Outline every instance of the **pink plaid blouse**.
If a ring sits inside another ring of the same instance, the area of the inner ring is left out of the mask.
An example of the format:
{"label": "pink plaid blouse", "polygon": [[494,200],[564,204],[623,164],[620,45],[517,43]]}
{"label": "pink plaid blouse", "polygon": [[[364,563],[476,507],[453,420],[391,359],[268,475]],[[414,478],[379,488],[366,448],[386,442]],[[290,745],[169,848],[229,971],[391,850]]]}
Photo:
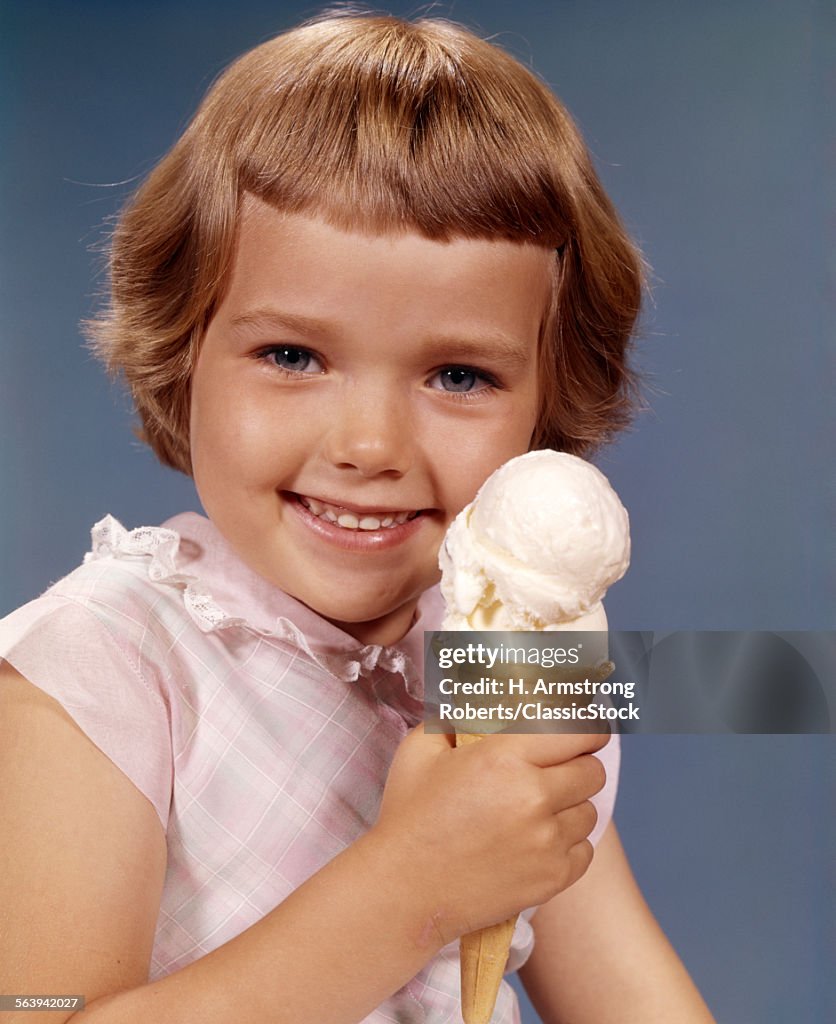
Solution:
{"label": "pink plaid blouse", "polygon": [[[166,834],[168,861],[149,978],[154,981],[209,953],[253,924],[373,824],[391,760],[402,737],[421,717],[423,630],[439,627],[443,608],[437,587],[423,595],[413,628],[396,647],[364,646],[245,567],[208,519],[188,512],[159,527],[127,531],[109,515],[92,529],[93,547],[82,566],[0,623],[0,654],[32,682],[59,701],[92,741],[125,773],[154,806]],[[458,947],[452,943],[367,1018],[367,1022],[407,1024],[461,1022]],[[594,841],[611,818],[618,770],[619,745],[615,736],[601,754],[609,784],[596,800],[599,816]],[[532,909],[519,917],[508,970],[517,970],[533,948]],[[493,1024],[512,1024],[520,1020],[515,991],[503,982]]]}

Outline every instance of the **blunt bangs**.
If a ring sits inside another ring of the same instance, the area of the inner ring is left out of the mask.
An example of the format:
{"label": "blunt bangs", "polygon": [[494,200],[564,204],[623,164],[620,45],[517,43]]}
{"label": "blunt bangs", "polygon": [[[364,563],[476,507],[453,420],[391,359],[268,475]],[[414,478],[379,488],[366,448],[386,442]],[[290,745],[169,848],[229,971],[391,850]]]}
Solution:
{"label": "blunt bangs", "polygon": [[577,132],[540,81],[505,53],[448,23],[436,21],[402,22],[394,18],[344,17],[317,22],[264,44],[241,58],[220,79],[193,123],[194,157],[210,161],[236,184],[236,193],[250,192],[288,212],[315,210],[339,227],[365,226],[376,231],[416,229],[434,240],[462,236],[506,238],[557,247],[566,236],[571,214],[562,200],[571,186],[571,169],[555,159],[556,153],[578,150]]}

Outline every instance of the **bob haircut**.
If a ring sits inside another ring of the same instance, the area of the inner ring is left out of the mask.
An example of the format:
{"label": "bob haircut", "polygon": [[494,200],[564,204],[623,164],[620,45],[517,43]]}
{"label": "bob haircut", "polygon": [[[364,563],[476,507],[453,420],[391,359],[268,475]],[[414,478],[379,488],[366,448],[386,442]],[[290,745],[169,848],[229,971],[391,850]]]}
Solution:
{"label": "bob haircut", "polygon": [[385,232],[415,231],[440,242],[457,236],[535,243],[555,250],[552,297],[541,326],[539,366],[541,409],[531,447],[553,447],[583,456],[628,423],[636,388],[625,358],[642,299],[643,266],[600,183],[577,127],[549,89],[517,60],[458,25],[434,18],[407,22],[394,17],[352,13],[323,16],[256,47],[233,63],[212,87],[186,131],[124,207],[110,241],[110,303],[86,328],[93,348],[113,374],[124,374],[142,423],[140,434],[164,463],[190,475],[189,429],[190,377],[202,337],[223,296],[234,254],[242,198],[249,192],[282,211],[314,213],[338,227]]}

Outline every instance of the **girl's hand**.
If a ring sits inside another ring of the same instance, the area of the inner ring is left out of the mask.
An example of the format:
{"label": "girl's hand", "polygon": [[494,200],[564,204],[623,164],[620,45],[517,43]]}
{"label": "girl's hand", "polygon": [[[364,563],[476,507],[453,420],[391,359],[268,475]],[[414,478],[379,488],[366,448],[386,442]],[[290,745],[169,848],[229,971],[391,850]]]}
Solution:
{"label": "girl's hand", "polygon": [[401,859],[411,884],[423,890],[431,921],[446,943],[462,934],[510,917],[527,907],[543,904],[581,877],[592,860],[592,848],[588,839],[598,816],[589,799],[603,788],[606,778],[601,761],[591,755],[605,745],[610,735],[494,734],[479,742],[455,749],[449,736],[427,734],[421,725],[404,738],[391,765],[378,820],[369,836],[387,844],[391,855]]}

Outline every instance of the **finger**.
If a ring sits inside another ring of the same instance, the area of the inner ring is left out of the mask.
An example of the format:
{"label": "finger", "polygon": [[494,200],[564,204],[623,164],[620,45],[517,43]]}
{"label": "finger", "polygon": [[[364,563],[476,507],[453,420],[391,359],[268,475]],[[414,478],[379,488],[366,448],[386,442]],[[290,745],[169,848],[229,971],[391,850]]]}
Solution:
{"label": "finger", "polygon": [[564,888],[568,888],[582,877],[588,869],[593,859],[594,848],[587,838],[570,848],[566,856],[566,861],[568,865],[567,880]]}
{"label": "finger", "polygon": [[582,804],[577,804],[554,816],[554,834],[553,847],[555,854],[558,858],[565,856],[567,852],[590,837],[598,822],[598,813],[589,801],[585,800]]}
{"label": "finger", "polygon": [[603,789],[607,780],[606,771],[600,760],[593,755],[582,755],[570,761],[559,765],[542,769],[542,783],[550,806],[554,813],[588,800]]}
{"label": "finger", "polygon": [[536,766],[545,767],[563,763],[581,755],[594,753],[600,750],[610,741],[611,733],[604,722],[605,731],[598,733],[561,734],[551,733],[521,734],[499,734],[487,738],[486,742],[501,743],[505,745],[505,750]]}

